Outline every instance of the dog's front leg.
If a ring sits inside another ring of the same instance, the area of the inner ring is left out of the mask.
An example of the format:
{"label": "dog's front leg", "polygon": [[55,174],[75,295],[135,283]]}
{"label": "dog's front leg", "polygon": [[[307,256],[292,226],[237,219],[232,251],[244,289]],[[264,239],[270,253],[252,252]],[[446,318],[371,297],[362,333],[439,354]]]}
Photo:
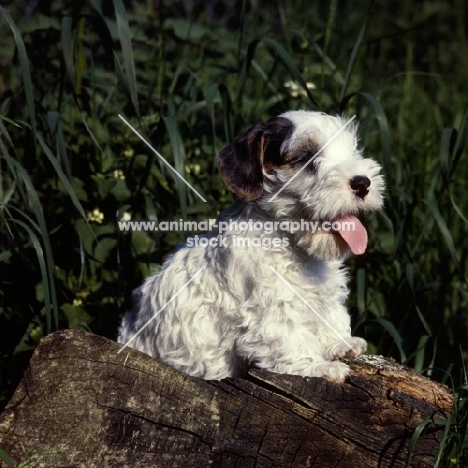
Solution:
{"label": "dog's front leg", "polygon": [[305,327],[287,321],[272,323],[264,323],[260,326],[250,328],[248,333],[238,338],[236,342],[236,352],[254,366],[266,370],[283,374],[298,375],[305,377],[323,377],[342,383],[349,373],[349,366],[339,361],[326,360],[322,354],[322,345],[319,338],[313,334]]}
{"label": "dog's front leg", "polygon": [[320,335],[321,348],[322,348],[321,354],[327,360],[336,360],[344,356],[357,356],[366,352],[367,347],[367,343],[363,338],[351,336],[350,317],[344,305],[336,302],[329,310],[329,314],[322,310],[321,318],[324,326]]}

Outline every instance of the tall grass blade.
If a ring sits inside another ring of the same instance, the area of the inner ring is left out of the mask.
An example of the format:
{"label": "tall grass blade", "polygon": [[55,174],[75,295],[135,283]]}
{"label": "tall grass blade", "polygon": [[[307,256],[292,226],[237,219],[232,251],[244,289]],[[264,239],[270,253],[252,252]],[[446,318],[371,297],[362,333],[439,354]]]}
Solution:
{"label": "tall grass blade", "polygon": [[400,359],[403,364],[407,362],[407,357],[405,352],[403,348],[403,340],[400,334],[393,323],[386,319],[380,318],[372,320],[381,325],[392,337],[399,351],[400,355]]}
{"label": "tall grass blade", "polygon": [[[3,156],[0,156],[0,158],[4,158],[7,162],[11,175],[16,182],[16,185],[21,198],[27,206],[28,202],[28,196],[24,189],[23,184],[20,183],[20,178],[18,178],[16,173],[15,168],[10,162],[12,158],[8,153],[8,150],[0,138],[0,149],[2,152]],[[0,131],[2,135],[6,140],[12,149],[14,149],[14,144],[9,134],[2,121],[0,121]]]}
{"label": "tall grass blade", "polygon": [[118,30],[122,51],[130,97],[137,116],[140,117],[140,112],[137,91],[135,66],[134,62],[130,28],[126,11],[122,0],[113,0],[117,21]]}
{"label": "tall grass blade", "polygon": [[445,128],[442,132],[440,144],[439,157],[439,163],[442,176],[444,184],[447,188],[449,185],[451,172],[450,162],[451,144],[454,134],[454,129],[449,128]]}
{"label": "tall grass blade", "polygon": [[466,224],[468,224],[468,220],[466,216],[464,214],[461,209],[455,201],[452,196],[451,194],[450,196],[450,200],[453,207],[455,211],[458,215],[465,223]]}
{"label": "tall grass blade", "polygon": [[103,13],[102,11],[102,7],[100,3],[96,0],[89,0],[89,1],[92,6],[98,13],[102,18]]}
{"label": "tall grass blade", "polygon": [[382,143],[383,161],[384,170],[387,181],[392,180],[391,173],[391,142],[389,124],[384,109],[380,103],[372,94],[365,92],[358,93],[368,101],[372,108],[375,116],[379,125],[381,142]]}
{"label": "tall grass blade", "polygon": [[437,417],[434,421],[438,424],[443,424],[445,427],[444,432],[439,445],[439,450],[437,454],[436,460],[434,464],[434,468],[438,468],[441,467],[442,457],[446,451],[446,447],[447,443],[452,427],[452,419],[450,416],[446,421]]}
{"label": "tall grass blade", "polygon": [[60,161],[63,167],[67,177],[71,181],[72,179],[71,170],[68,157],[67,150],[67,146],[63,132],[62,126],[60,120],[60,114],[56,111],[52,111],[47,113],[47,118],[50,128],[52,132],[55,136],[57,143],[57,150]]}
{"label": "tall grass blade", "polygon": [[90,2],[93,6],[98,14],[99,15],[84,15],[84,18],[86,18],[86,22],[91,26],[94,32],[98,35],[100,43],[103,49],[104,53],[104,57],[106,61],[110,64],[115,66],[116,59],[114,50],[112,37],[107,24],[98,5],[94,5],[97,2],[91,1]]}
{"label": "tall grass blade", "polygon": [[38,140],[41,145],[43,149],[45,154],[52,165],[57,175],[64,186],[74,205],[81,217],[87,222],[87,217],[83,208],[80,202],[77,197],[75,192],[69,180],[63,171],[61,167],[59,162],[43,139],[42,135],[38,134]]}
{"label": "tall grass blade", "polygon": [[311,93],[306,81],[303,77],[298,68],[294,60],[284,47],[284,46],[275,40],[267,37],[265,37],[260,40],[265,43],[272,46],[285,66],[292,76],[303,89],[307,94],[310,101],[318,108],[319,106],[317,102]]}
{"label": "tall grass blade", "polygon": [[157,210],[154,204],[153,199],[149,196],[148,192],[144,194],[145,200],[145,206],[146,216],[149,221],[157,221],[158,219]]}
{"label": "tall grass blade", "polygon": [[321,48],[319,44],[301,31],[296,30],[292,30],[293,33],[298,36],[304,41],[311,45],[312,47],[322,60],[322,73],[324,73],[324,69],[323,64],[329,69],[337,83],[342,86],[344,83],[344,79],[331,57]]}
{"label": "tall grass blade", "polygon": [[[10,200],[12,196],[16,190],[16,185],[13,183],[10,188],[8,188],[5,192],[3,189],[3,185],[0,185],[0,210],[9,203]],[[0,183],[2,177],[0,173]]]}
{"label": "tall grass blade", "polygon": [[31,123],[31,126],[34,138],[36,141],[37,128],[36,117],[33,93],[33,88],[30,71],[29,61],[23,39],[20,31],[10,16],[2,6],[0,6],[0,13],[2,13],[13,32],[14,37],[18,53],[18,57],[20,65],[25,95]]}
{"label": "tall grass blade", "polygon": [[418,316],[426,331],[429,336],[432,336],[432,331],[416,302],[416,292],[414,286],[414,264],[408,263],[405,270],[407,282],[410,287],[415,305],[415,308],[418,314]]}
{"label": "tall grass blade", "polygon": [[7,455],[8,454],[1,449],[0,450],[0,458],[4,460],[7,465],[7,468],[15,468],[12,459]]}
{"label": "tall grass blade", "polygon": [[0,120],[6,121],[7,122],[13,125],[18,128],[22,128],[22,126],[18,124],[18,123],[11,119],[5,116],[0,114]]}
{"label": "tall grass blade", "polygon": [[84,113],[82,113],[81,116],[81,120],[85,127],[91,139],[98,149],[103,153],[103,149],[93,132],[89,126]]}
{"label": "tall grass blade", "polygon": [[[183,143],[175,120],[171,117],[162,117],[167,130],[174,158],[174,166],[177,172],[185,179],[185,162],[186,158]],[[177,189],[178,189],[179,200],[183,217],[187,217],[187,199],[186,186],[176,177],[175,177]]]}
{"label": "tall grass blade", "polygon": [[[426,419],[420,422],[414,431],[408,445],[408,455],[406,465],[407,468],[411,468],[411,462],[415,446],[417,442],[428,425],[433,424],[440,424],[445,426],[444,437],[447,432],[447,430],[450,426],[450,419],[448,420],[443,419],[439,418],[435,418],[431,419]],[[434,466],[438,466],[437,464]]]}
{"label": "tall grass blade", "polygon": [[62,51],[66,70],[71,82],[72,86],[75,87],[74,55],[73,46],[73,35],[72,30],[73,18],[69,16],[62,17],[61,28],[61,39]]}
{"label": "tall grass blade", "polygon": [[341,107],[342,102],[343,103],[346,93],[356,61],[365,33],[367,22],[367,18],[366,18],[355,43],[353,47],[345,76],[343,85],[342,86],[339,101]]}
{"label": "tall grass blade", "polygon": [[[44,215],[43,208],[38,195],[28,173],[17,161],[10,157],[0,139],[0,148],[3,152],[2,158],[5,159],[12,173],[17,175],[18,179],[17,182],[18,186],[21,182],[26,186],[27,196],[23,201],[31,210],[35,215],[38,225],[38,229],[41,234],[44,247],[48,275],[49,287],[51,297],[50,301],[53,309],[46,309],[47,314],[54,313],[54,326],[58,329],[58,305],[55,287],[55,278],[54,267],[55,263],[51,244],[49,234]],[[49,315],[47,320],[51,321]],[[52,330],[48,328],[48,333]]]}
{"label": "tall grass blade", "polygon": [[449,229],[437,206],[433,203],[426,199],[421,200],[428,206],[436,220],[440,232],[454,264],[456,268],[460,274],[462,278],[466,280],[463,268],[461,267],[450,230]]}
{"label": "tall grass blade", "polygon": [[[180,77],[185,70],[186,72],[187,65],[187,61],[184,57],[184,59],[180,60],[174,72],[174,76],[173,77],[172,82],[168,90],[168,95],[173,95],[176,89],[176,87]],[[191,86],[187,85],[187,89]]]}
{"label": "tall grass blade", "polygon": [[232,141],[234,137],[233,112],[232,100],[231,99],[228,88],[222,82],[218,88],[220,93],[223,105],[223,121],[225,137],[225,143]]}
{"label": "tall grass blade", "polygon": [[248,75],[255,53],[256,48],[259,43],[258,39],[250,42],[247,48],[247,53],[241,61],[238,79],[236,100],[237,102],[241,98],[242,94]]}
{"label": "tall grass blade", "polygon": [[210,118],[211,126],[211,135],[214,142],[216,137],[215,134],[215,100],[218,93],[218,87],[215,83],[209,87],[209,88],[205,90],[204,95],[208,114]]}
{"label": "tall grass blade", "polygon": [[[323,48],[323,53],[321,57],[321,61],[320,65],[321,69],[320,78],[320,88],[322,91],[325,87],[326,73],[325,61],[328,54],[330,42],[335,25],[337,14],[337,0],[331,0],[328,4],[329,6],[327,20],[325,30],[325,34]],[[319,105],[322,106],[323,93],[320,94]]]}
{"label": "tall grass blade", "polygon": [[359,268],[357,271],[357,279],[356,283],[357,285],[356,289],[357,303],[358,311],[360,315],[364,314],[366,309],[366,297],[365,293],[366,283],[366,270],[363,268]]}
{"label": "tall grass blade", "polygon": [[329,3],[329,11],[325,30],[324,47],[324,52],[326,56],[328,53],[329,45],[331,40],[337,15],[337,0],[331,0]]}
{"label": "tall grass blade", "polygon": [[454,154],[454,158],[452,164],[452,172],[457,168],[462,154],[466,148],[468,140],[468,111],[464,113],[464,114],[461,120],[459,127],[457,139],[455,143],[453,154]]}
{"label": "tall grass blade", "polygon": [[432,357],[426,371],[426,376],[430,379],[432,375],[434,370],[436,357],[437,357],[438,343],[437,336],[433,337],[433,347]]}
{"label": "tall grass blade", "polygon": [[[51,292],[50,275],[47,271],[51,269],[46,264],[44,257],[44,253],[40,242],[37,236],[27,224],[17,218],[15,219],[7,219],[11,222],[20,226],[26,231],[31,242],[36,252],[37,257],[41,273],[41,278],[43,287],[44,301],[46,316],[47,331],[49,334],[52,330],[51,315],[52,307]],[[58,317],[55,317],[55,327],[58,328]],[[28,219],[31,221],[30,218],[22,214]]]}
{"label": "tall grass blade", "polygon": [[240,26],[241,24],[240,30],[238,46],[238,53],[237,62],[240,63],[240,59],[242,51],[244,46],[247,27],[246,28],[247,23],[246,12],[247,0],[242,0],[242,2],[240,14]]}
{"label": "tall grass blade", "polygon": [[425,335],[421,336],[418,342],[416,354],[415,355],[414,364],[413,369],[414,367],[415,372],[420,373],[422,372],[424,367],[425,349],[428,342],[430,338],[428,335]]}

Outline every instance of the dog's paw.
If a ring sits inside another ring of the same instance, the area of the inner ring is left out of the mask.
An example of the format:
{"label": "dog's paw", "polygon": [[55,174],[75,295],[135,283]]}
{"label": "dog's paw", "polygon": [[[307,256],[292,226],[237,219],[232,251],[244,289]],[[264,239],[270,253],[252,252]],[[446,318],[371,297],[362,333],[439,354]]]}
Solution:
{"label": "dog's paw", "polygon": [[339,361],[327,361],[313,366],[310,377],[322,377],[328,380],[339,383],[343,383],[350,372],[349,366]]}
{"label": "dog's paw", "polygon": [[326,358],[336,360],[344,356],[348,356],[350,357],[357,356],[362,354],[366,352],[367,346],[367,342],[363,338],[357,337],[346,337],[345,339],[337,341],[328,348],[326,350],[324,354]]}

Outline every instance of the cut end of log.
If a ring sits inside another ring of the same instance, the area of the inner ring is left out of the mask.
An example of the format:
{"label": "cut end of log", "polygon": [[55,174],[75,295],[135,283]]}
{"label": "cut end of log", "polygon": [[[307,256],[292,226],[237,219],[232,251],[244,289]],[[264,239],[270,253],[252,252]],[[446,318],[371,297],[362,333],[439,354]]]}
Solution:
{"label": "cut end of log", "polygon": [[357,375],[369,379],[384,379],[389,385],[394,392],[401,392],[440,409],[445,412],[450,413],[453,406],[453,394],[449,387],[436,382],[432,381],[417,373],[413,370],[398,363],[392,358],[386,358],[382,356],[368,355],[351,358],[343,358],[343,361],[350,365],[352,371],[351,380],[353,375]]}

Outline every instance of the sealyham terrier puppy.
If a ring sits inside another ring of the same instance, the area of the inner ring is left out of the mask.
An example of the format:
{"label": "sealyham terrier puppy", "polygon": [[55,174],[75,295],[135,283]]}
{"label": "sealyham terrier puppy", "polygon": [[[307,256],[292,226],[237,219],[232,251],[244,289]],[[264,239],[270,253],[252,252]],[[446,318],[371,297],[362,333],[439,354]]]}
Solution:
{"label": "sealyham terrier puppy", "polygon": [[346,269],[342,265],[348,253],[363,254],[367,245],[367,231],[355,215],[381,208],[384,185],[379,164],[371,159],[364,158],[358,145],[357,127],[352,121],[318,112],[290,111],[264,122],[258,123],[218,154],[218,166],[222,177],[236,196],[236,202],[221,213],[214,228],[195,242],[191,239],[177,249],[154,275],[150,276],[134,294],[135,308],[123,319],[119,329],[118,341],[159,359],[192,376],[208,379],[243,376],[251,366],[271,371],[308,377],[324,377],[341,383],[349,373],[349,367],[338,359],[345,355],[357,355],[365,352],[367,345],[364,339],[351,336],[350,317],[345,306],[348,293]]}

